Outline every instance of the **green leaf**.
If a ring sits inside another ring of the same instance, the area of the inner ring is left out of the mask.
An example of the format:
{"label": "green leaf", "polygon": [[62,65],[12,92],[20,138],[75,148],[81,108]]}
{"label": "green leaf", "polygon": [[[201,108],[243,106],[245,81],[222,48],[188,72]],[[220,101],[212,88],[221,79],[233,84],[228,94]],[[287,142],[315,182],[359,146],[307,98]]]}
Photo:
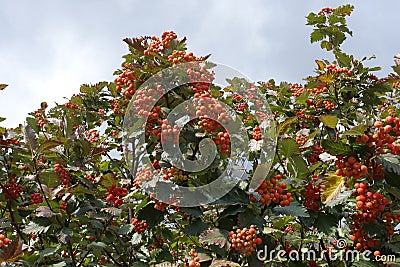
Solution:
{"label": "green leaf", "polygon": [[49,219],[45,218],[34,218],[23,230],[23,232],[26,234],[35,234],[46,233],[50,227],[52,223]]}
{"label": "green leaf", "polygon": [[183,232],[189,235],[196,236],[200,235],[202,232],[209,228],[209,226],[201,220],[199,219],[196,220],[187,226],[183,229]]}
{"label": "green leaf", "polygon": [[306,102],[309,98],[310,93],[306,91],[304,91],[300,96],[296,98],[296,102],[295,103],[299,105],[306,105]]}
{"label": "green leaf", "polygon": [[6,84],[0,84],[0,90],[4,90],[8,85]]}
{"label": "green leaf", "polygon": [[338,117],[335,115],[322,115],[319,117],[321,121],[325,126],[330,128],[335,129],[338,122]]}
{"label": "green leaf", "polygon": [[54,140],[47,140],[40,144],[40,145],[38,149],[38,153],[41,153],[47,150],[51,150],[51,149],[63,144],[62,142]]}
{"label": "green leaf", "polygon": [[326,19],[326,17],[324,16],[318,16],[318,15],[314,13],[310,13],[306,18],[307,18],[307,25],[313,25],[325,23]]}
{"label": "green leaf", "polygon": [[89,244],[89,246],[94,248],[95,249],[101,250],[108,247],[107,246],[104,242],[93,242]]}
{"label": "green leaf", "polygon": [[382,164],[382,167],[386,170],[390,172],[392,172],[398,175],[400,175],[400,156],[389,153],[385,154],[383,154],[379,155],[376,159],[378,163]]}
{"label": "green leaf", "polygon": [[273,212],[278,215],[285,215],[303,217],[310,217],[310,216],[305,208],[301,206],[298,202],[293,202],[288,206],[283,207],[279,206],[273,208]]}
{"label": "green leaf", "polygon": [[297,122],[298,119],[297,116],[295,117],[286,118],[283,122],[278,125],[277,130],[277,134],[278,136],[282,133],[286,132],[286,130],[288,127],[290,125]]}
{"label": "green leaf", "polygon": [[365,125],[361,124],[356,126],[355,126],[348,130],[342,133],[342,136],[360,136],[364,134],[368,127]]}
{"label": "green leaf", "polygon": [[284,156],[286,158],[288,158],[294,155],[298,155],[300,152],[299,146],[298,145],[294,139],[282,139],[279,143],[279,150],[280,154]]}
{"label": "green leaf", "polygon": [[340,141],[329,140],[327,139],[322,139],[321,142],[321,146],[324,148],[325,152],[326,152],[332,155],[348,155],[352,152],[351,147],[351,146],[344,143]]}
{"label": "green leaf", "polygon": [[321,33],[321,31],[317,29],[315,29],[310,35],[310,42],[312,43],[320,41],[324,39],[325,35],[326,34]]}
{"label": "green leaf", "polygon": [[122,235],[126,235],[130,233],[134,228],[135,227],[131,224],[124,224],[126,225],[122,225],[119,229],[118,234]]}
{"label": "green leaf", "polygon": [[354,9],[354,6],[350,5],[351,4],[347,4],[345,5],[344,5],[337,7],[333,13],[334,14],[340,16],[350,16]]}
{"label": "green leaf", "polygon": [[0,122],[2,122],[6,120],[6,118],[2,117],[0,117]]}
{"label": "green leaf", "polygon": [[142,235],[138,233],[134,233],[132,236],[131,241],[130,241],[132,245],[137,245],[141,243],[142,241]]}
{"label": "green leaf", "polygon": [[228,231],[221,229],[215,228],[204,231],[199,237],[199,241],[201,244],[214,245],[218,246],[222,248],[223,247],[227,244],[228,240]]}
{"label": "green leaf", "polygon": [[58,232],[57,236],[60,241],[61,242],[65,244],[69,242],[73,233],[72,229],[68,227],[63,227],[59,233]]}
{"label": "green leaf", "polygon": [[334,53],[338,62],[340,66],[348,68],[352,68],[351,67],[353,59],[353,56],[347,54],[342,52],[339,50],[335,50]]}
{"label": "green leaf", "polygon": [[288,168],[290,173],[293,174],[294,177],[298,179],[302,179],[306,178],[309,174],[310,173],[304,158],[298,155],[295,155],[291,157],[290,156],[289,161]]}
{"label": "green leaf", "polygon": [[247,210],[244,212],[239,214],[238,217],[238,226],[240,226],[240,228],[247,227],[248,229],[251,225],[255,225],[260,229],[262,229],[264,227],[265,219],[260,216],[256,214],[251,210]]}
{"label": "green leaf", "polygon": [[39,174],[39,178],[42,184],[46,185],[48,188],[52,188],[56,187],[61,184],[61,181],[57,173],[50,171],[52,172],[40,172]]}
{"label": "green leaf", "polygon": [[363,223],[363,228],[367,234],[370,238],[381,238],[387,236],[387,232],[386,228],[382,224],[375,222],[369,222],[364,224]]}
{"label": "green leaf", "polygon": [[146,221],[151,228],[156,226],[157,225],[162,221],[163,221],[164,215],[164,213],[158,210],[154,209],[153,205],[155,205],[153,203],[149,203],[148,205],[139,211],[137,216],[139,220],[143,220]]}
{"label": "green leaf", "polygon": [[337,227],[338,225],[338,221],[334,216],[330,214],[326,214],[320,213],[318,216],[318,217],[315,222],[315,226],[318,230],[323,232],[326,234],[331,234],[332,232],[332,228]]}

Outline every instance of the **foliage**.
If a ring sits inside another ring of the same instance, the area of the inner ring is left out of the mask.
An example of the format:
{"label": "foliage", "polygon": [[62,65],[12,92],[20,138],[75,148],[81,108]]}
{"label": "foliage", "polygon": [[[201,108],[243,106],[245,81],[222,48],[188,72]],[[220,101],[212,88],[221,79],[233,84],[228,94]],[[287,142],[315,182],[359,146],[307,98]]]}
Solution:
{"label": "foliage", "polygon": [[[370,251],[376,255],[399,255],[400,243],[398,224],[400,217],[400,162],[399,65],[394,67],[396,73],[379,79],[372,73],[380,68],[365,67],[366,58],[359,60],[341,50],[341,45],[351,33],[345,21],[354,8],[349,4],[333,9],[327,8],[307,16],[307,24],[312,26],[311,43],[318,42],[322,48],[333,53],[334,61],[318,60],[314,75],[306,78],[304,84],[277,83],[273,80],[245,86],[260,90],[273,111],[277,141],[271,170],[255,191],[249,190],[255,167],[259,164],[260,148],[269,136],[257,122],[253,107],[234,91],[242,84],[239,79],[228,80],[228,86],[222,87],[208,83],[194,82],[179,86],[157,98],[162,89],[152,95],[140,94],[140,86],[159,71],[186,62],[200,63],[190,75],[205,77],[212,81],[213,64],[205,62],[208,57],[197,57],[186,51],[186,38],[179,39],[174,32],[166,32],[160,37],[144,37],[125,39],[130,51],[120,69],[115,72],[115,81],[80,86],[80,93],[69,98],[67,102],[49,109],[46,103],[27,117],[25,124],[12,129],[0,127],[0,238],[0,261],[9,266],[145,266],[167,262],[191,266],[289,266],[380,266],[380,261],[339,260],[347,250]],[[228,164],[231,143],[235,137],[228,134],[222,125],[204,116],[187,123],[179,133],[165,121],[170,111],[188,99],[195,101],[211,97],[234,109],[244,125],[251,147],[248,160],[252,167],[245,170],[247,180],[238,184],[227,194],[213,203],[194,207],[182,207],[160,201],[143,190],[147,181],[159,176],[158,186],[173,184],[191,188],[213,182]],[[217,156],[207,171],[191,172],[179,170],[162,154],[161,132],[178,137],[180,148],[186,158],[199,159],[200,141],[210,137],[216,144]],[[141,166],[138,158],[131,158],[123,141],[125,116],[129,104],[140,112],[147,105],[154,105],[145,123],[137,124],[128,135],[134,139],[145,133],[145,151],[150,156],[151,166]],[[262,259],[259,254],[265,249],[284,250],[286,256],[310,250],[319,251],[322,256],[314,260],[285,260],[277,255]],[[0,91],[8,85],[0,84]]]}

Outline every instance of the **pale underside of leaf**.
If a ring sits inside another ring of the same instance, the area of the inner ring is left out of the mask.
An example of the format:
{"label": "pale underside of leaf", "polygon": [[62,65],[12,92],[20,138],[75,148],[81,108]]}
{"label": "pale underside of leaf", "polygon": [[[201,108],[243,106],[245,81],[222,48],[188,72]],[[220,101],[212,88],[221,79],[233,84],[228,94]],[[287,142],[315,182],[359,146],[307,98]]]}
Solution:
{"label": "pale underside of leaf", "polygon": [[322,187],[321,200],[323,204],[327,204],[331,201],[337,198],[340,193],[342,189],[344,184],[344,180],[342,176],[339,176],[333,173],[328,173],[326,177],[324,178],[324,182],[322,183]]}

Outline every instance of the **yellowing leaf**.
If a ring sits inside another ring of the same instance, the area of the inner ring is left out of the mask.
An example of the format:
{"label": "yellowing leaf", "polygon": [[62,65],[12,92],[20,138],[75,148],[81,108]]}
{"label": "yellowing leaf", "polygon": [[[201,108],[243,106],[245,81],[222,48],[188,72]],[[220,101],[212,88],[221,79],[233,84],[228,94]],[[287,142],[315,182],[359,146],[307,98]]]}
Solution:
{"label": "yellowing leaf", "polygon": [[319,76],[318,75],[318,80],[322,82],[330,83],[333,82],[334,78],[334,76],[333,75],[329,73],[324,73],[326,74],[323,74]]}
{"label": "yellowing leaf", "polygon": [[321,199],[322,203],[326,204],[331,201],[335,199],[339,194],[344,184],[344,180],[342,176],[339,176],[332,172],[331,172],[327,174],[327,175],[324,179],[323,184],[322,182],[322,187]]}
{"label": "yellowing leaf", "polygon": [[0,90],[4,90],[8,85],[6,84],[0,84]]}
{"label": "yellowing leaf", "polygon": [[315,60],[315,61],[318,66],[318,70],[323,71],[324,70],[326,65],[325,64],[325,63],[319,60]]}
{"label": "yellowing leaf", "polygon": [[16,240],[12,241],[6,246],[2,246],[0,250],[0,263],[5,262],[12,262],[19,258],[23,253],[22,246],[23,248],[23,243],[21,239]]}
{"label": "yellowing leaf", "polygon": [[338,124],[338,120],[337,116],[333,115],[321,115],[320,118],[321,122],[326,126],[333,129],[336,128],[337,122]]}

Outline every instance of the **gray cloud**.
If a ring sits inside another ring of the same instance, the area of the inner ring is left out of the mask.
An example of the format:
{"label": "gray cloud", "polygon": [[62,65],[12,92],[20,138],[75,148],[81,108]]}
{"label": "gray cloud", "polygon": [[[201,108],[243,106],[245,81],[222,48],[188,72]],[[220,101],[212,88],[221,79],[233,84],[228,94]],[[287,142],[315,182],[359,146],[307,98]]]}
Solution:
{"label": "gray cloud", "polygon": [[[63,101],[63,97],[78,92],[80,84],[112,79],[112,73],[122,62],[121,56],[128,51],[122,38],[143,35],[160,35],[163,31],[173,29],[181,36],[188,36],[188,48],[198,54],[213,54],[211,59],[237,69],[255,80],[274,79],[301,82],[301,78],[311,74],[314,69],[314,58],[330,58],[327,53],[320,51],[317,45],[309,45],[309,34],[311,30],[305,23],[305,16],[311,11],[317,11],[325,5],[336,6],[344,1],[299,1],[293,0],[279,1],[245,0],[159,1],[96,0],[80,1],[76,0],[64,1],[43,0],[39,1],[0,1],[0,83],[11,84],[4,92],[0,92],[0,116],[9,118],[0,125],[12,127],[23,121],[29,111],[36,109],[41,101],[46,101],[50,104]],[[375,54],[378,58],[370,64],[385,66],[379,75],[384,75],[389,72],[393,57],[400,50],[396,33],[397,18],[400,2],[396,1],[381,2],[369,0],[365,0],[360,3],[349,1],[356,4],[356,10],[349,21],[349,26],[354,32],[354,37],[346,41],[344,48],[359,57]]]}

